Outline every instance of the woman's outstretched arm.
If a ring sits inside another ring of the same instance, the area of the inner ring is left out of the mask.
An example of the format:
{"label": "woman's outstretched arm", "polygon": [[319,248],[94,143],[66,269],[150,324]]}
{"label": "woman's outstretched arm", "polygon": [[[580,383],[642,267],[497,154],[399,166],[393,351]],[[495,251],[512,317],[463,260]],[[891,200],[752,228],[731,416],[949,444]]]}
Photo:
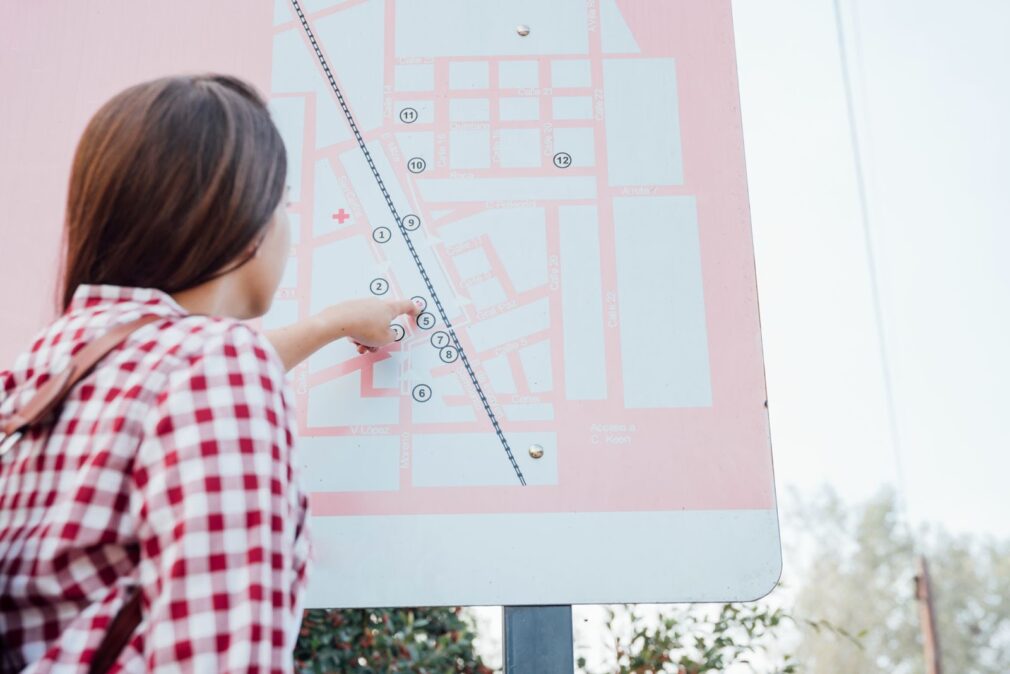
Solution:
{"label": "woman's outstretched arm", "polygon": [[390,326],[391,322],[400,315],[416,316],[420,309],[410,300],[382,300],[371,298],[363,298],[334,305],[315,315],[286,327],[265,332],[266,336],[280,357],[286,369],[290,370],[328,343],[345,337],[354,341],[362,352],[391,343],[395,338]]}

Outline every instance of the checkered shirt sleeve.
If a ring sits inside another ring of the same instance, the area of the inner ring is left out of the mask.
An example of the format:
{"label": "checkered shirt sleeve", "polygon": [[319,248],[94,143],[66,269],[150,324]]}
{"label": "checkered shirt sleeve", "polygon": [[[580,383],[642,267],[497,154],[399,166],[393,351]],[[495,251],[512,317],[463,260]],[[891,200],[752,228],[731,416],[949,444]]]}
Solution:
{"label": "checkered shirt sleeve", "polygon": [[262,336],[237,323],[208,343],[199,357],[190,357],[187,366],[171,372],[148,417],[132,475],[129,510],[137,523],[140,548],[139,581],[144,594],[145,622],[142,650],[149,672],[289,672],[292,668],[292,650],[300,618],[299,598],[303,589],[308,545],[304,528],[305,498],[298,488],[291,455],[293,431],[282,366]]}

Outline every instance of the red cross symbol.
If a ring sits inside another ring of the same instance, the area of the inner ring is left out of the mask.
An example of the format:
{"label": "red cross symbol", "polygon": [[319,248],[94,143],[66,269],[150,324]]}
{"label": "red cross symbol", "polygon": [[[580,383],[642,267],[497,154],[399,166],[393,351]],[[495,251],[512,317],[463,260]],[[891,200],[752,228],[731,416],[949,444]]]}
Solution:
{"label": "red cross symbol", "polygon": [[343,208],[340,208],[338,212],[332,215],[332,219],[337,220],[339,224],[342,224],[351,217]]}

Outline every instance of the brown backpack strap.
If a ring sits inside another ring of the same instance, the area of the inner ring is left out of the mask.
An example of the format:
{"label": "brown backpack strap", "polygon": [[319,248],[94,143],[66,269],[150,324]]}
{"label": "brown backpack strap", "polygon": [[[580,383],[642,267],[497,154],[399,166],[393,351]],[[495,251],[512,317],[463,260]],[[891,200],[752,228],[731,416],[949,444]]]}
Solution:
{"label": "brown backpack strap", "polygon": [[62,403],[72,388],[104,357],[123,342],[130,335],[138,329],[159,319],[158,315],[146,315],[134,321],[117,326],[91,342],[78,352],[64,370],[48,379],[22,409],[15,412],[5,421],[0,429],[0,457],[10,449],[26,431],[46,420]]}
{"label": "brown backpack strap", "polygon": [[94,655],[89,666],[89,674],[106,674],[116,661],[131,638],[142,618],[141,601],[141,592],[135,588],[130,596],[111,622],[105,635]]}

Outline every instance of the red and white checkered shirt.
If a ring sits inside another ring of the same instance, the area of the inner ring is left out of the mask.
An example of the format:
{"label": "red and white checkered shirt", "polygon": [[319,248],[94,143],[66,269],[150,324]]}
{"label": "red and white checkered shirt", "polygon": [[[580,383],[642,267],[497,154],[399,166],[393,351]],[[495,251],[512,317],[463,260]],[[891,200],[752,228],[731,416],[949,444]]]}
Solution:
{"label": "red and white checkered shirt", "polygon": [[48,372],[57,371],[80,348],[112,326],[151,314],[164,317],[134,333],[71,392],[56,424],[47,432],[30,434],[0,460],[0,634],[9,649],[19,651],[32,674],[84,672],[107,627],[133,585],[142,591],[143,621],[112,672],[290,672],[308,560],[307,499],[299,487],[293,448],[293,409],[282,363],[266,338],[236,320],[187,314],[171,297],[159,290],[85,285],[78,290],[68,311],[41,334],[10,371],[0,371],[0,421],[25,404]]}

